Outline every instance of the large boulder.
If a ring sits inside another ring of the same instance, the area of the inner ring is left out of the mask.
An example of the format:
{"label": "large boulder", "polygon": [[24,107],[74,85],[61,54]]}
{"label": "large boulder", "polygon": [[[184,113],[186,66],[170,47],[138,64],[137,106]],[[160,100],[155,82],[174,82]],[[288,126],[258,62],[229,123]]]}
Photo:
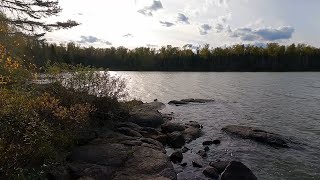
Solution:
{"label": "large boulder", "polygon": [[231,161],[222,174],[221,173],[220,180],[257,180],[257,178],[252,172],[250,169],[240,162],[235,161]]}
{"label": "large boulder", "polygon": [[129,121],[139,125],[139,126],[146,127],[151,127],[156,128],[158,127],[165,122],[161,115],[162,114],[157,111],[141,109],[140,111],[134,111],[130,112],[130,116]]}
{"label": "large boulder", "polygon": [[217,170],[219,174],[223,172],[229,164],[231,162],[227,161],[218,161],[214,162],[210,162],[209,165],[213,167]]}
{"label": "large boulder", "polygon": [[250,139],[273,146],[280,147],[285,147],[285,148],[289,147],[287,141],[281,136],[280,135],[268,132],[255,128],[243,126],[234,125],[230,125],[223,128],[221,129],[224,131],[233,134],[237,135],[245,139]]}
{"label": "large boulder", "polygon": [[126,127],[121,127],[117,129],[118,132],[128,136],[138,137],[142,137],[142,135],[138,132],[130,128]]}
{"label": "large boulder", "polygon": [[194,126],[187,126],[187,128],[183,131],[183,135],[184,135],[187,142],[189,142],[196,139],[201,136],[201,129],[193,127]]}
{"label": "large boulder", "polygon": [[183,131],[185,130],[185,126],[177,123],[168,122],[166,123],[161,125],[161,131],[164,133],[171,133],[177,131]]}
{"label": "large boulder", "polygon": [[212,178],[218,178],[219,177],[219,173],[218,172],[214,167],[209,166],[207,167],[203,170],[203,174],[207,177]]}

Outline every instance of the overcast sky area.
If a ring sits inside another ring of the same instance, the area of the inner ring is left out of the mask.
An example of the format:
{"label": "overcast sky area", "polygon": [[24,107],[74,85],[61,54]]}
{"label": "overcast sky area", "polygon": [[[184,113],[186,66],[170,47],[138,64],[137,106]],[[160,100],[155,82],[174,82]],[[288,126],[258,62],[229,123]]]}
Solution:
{"label": "overcast sky area", "polygon": [[276,42],[281,44],[304,43],[318,47],[320,46],[320,24],[318,21],[320,17],[320,0],[89,0],[60,0],[60,5],[64,11],[57,17],[51,18],[50,21],[71,19],[78,21],[82,25],[68,30],[61,30],[46,34],[48,41],[58,43],[71,41],[84,46],[105,47],[116,46],[124,46],[130,48],[146,46],[158,48],[164,45],[182,46],[188,44],[196,46],[205,44],[209,44],[213,47],[222,46],[228,46],[234,44],[252,44],[259,45],[271,42]]}

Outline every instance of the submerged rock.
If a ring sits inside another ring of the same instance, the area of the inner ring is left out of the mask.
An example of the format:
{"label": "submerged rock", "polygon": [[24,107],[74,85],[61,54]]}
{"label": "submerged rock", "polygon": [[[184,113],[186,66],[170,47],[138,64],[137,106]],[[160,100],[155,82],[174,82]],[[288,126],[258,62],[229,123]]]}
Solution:
{"label": "submerged rock", "polygon": [[252,172],[250,169],[240,162],[235,161],[231,161],[222,174],[221,173],[220,180],[257,180],[257,178]]}
{"label": "submerged rock", "polygon": [[207,153],[203,150],[199,150],[197,153],[198,155],[202,157],[202,158],[207,157]]}
{"label": "submerged rock", "polygon": [[195,99],[192,98],[188,99],[183,99],[180,101],[185,102],[200,103],[214,102],[213,101],[215,100],[209,99]]}
{"label": "submerged rock", "polygon": [[171,100],[173,101],[169,101],[168,104],[180,105],[184,105],[189,103],[187,102],[175,100]]}
{"label": "submerged rock", "polygon": [[211,149],[207,146],[205,146],[204,151],[206,152],[210,150]]}
{"label": "submerged rock", "polygon": [[233,134],[237,135],[245,139],[250,139],[273,146],[279,147],[283,147],[287,148],[289,147],[286,140],[281,136],[280,135],[264,131],[256,128],[241,126],[234,125],[230,125],[223,128],[221,129],[224,131]]}
{"label": "submerged rock", "polygon": [[181,151],[177,151],[173,152],[170,156],[170,160],[174,163],[181,163],[183,159],[183,155]]}
{"label": "submerged rock", "polygon": [[190,150],[188,149],[190,148],[188,148],[184,146],[181,150],[183,152],[181,153],[185,153]]}
{"label": "submerged rock", "polygon": [[207,167],[203,170],[203,174],[207,177],[212,178],[218,178],[219,177],[219,173],[218,172],[214,167],[209,166]]}
{"label": "submerged rock", "polygon": [[203,167],[201,163],[198,161],[195,160],[193,161],[192,162],[193,167],[202,168]]}

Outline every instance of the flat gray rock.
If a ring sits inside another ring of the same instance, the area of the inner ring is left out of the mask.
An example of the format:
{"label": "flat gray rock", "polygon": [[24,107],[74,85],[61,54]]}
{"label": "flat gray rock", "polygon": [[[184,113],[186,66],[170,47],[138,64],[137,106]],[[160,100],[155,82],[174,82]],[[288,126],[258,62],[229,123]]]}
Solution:
{"label": "flat gray rock", "polygon": [[268,132],[255,128],[243,126],[233,125],[229,125],[221,129],[224,131],[233,134],[245,139],[252,139],[252,140],[266,144],[277,147],[282,147],[287,148],[289,147],[286,139],[280,135]]}

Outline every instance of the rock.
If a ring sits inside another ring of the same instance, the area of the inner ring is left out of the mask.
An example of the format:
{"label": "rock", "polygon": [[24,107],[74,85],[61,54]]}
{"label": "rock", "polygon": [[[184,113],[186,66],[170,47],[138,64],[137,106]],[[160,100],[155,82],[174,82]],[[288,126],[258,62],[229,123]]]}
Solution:
{"label": "rock", "polygon": [[230,125],[223,128],[221,129],[224,131],[233,134],[237,135],[245,139],[251,139],[255,141],[267,144],[272,146],[288,148],[287,140],[286,140],[281,136],[280,135],[268,132],[258,129],[250,127],[240,126],[234,125]]}
{"label": "rock", "polygon": [[164,133],[171,133],[177,131],[183,131],[185,130],[185,126],[177,123],[168,122],[161,125],[161,131]]}
{"label": "rock", "polygon": [[208,141],[204,141],[202,144],[205,146],[212,145],[213,143],[214,142],[210,140]]}
{"label": "rock", "polygon": [[228,161],[218,161],[216,162],[210,162],[209,165],[215,168],[216,170],[217,168],[218,173],[221,174],[223,172],[230,162]]}
{"label": "rock", "polygon": [[193,161],[192,162],[193,167],[202,168],[203,167],[201,163],[195,160]]}
{"label": "rock", "polygon": [[178,132],[175,132],[168,134],[168,139],[167,141],[169,146],[170,146],[174,148],[181,148],[185,143],[185,139],[182,133]]}
{"label": "rock", "polygon": [[168,136],[163,134],[159,134],[161,135],[151,136],[151,138],[156,140],[163,144],[164,145],[166,145],[168,142]]}
{"label": "rock", "polygon": [[116,127],[119,128],[124,127],[132,129],[136,131],[140,131],[142,127],[134,123],[130,122],[121,122],[117,124]]}
{"label": "rock", "polygon": [[170,156],[170,160],[174,163],[181,163],[183,159],[183,155],[181,151],[177,151],[173,152]]}
{"label": "rock", "polygon": [[210,150],[211,149],[207,146],[205,146],[204,151],[206,152]]}
{"label": "rock", "polygon": [[190,149],[184,146],[181,150],[183,152],[181,153],[185,153]]}
{"label": "rock", "polygon": [[189,142],[196,139],[197,138],[201,136],[201,130],[198,128],[196,128],[192,126],[188,126],[183,132],[184,135],[186,140],[188,141],[186,142]]}
{"label": "rock", "polygon": [[118,128],[117,131],[125,135],[129,136],[138,137],[142,137],[142,135],[138,132],[134,130],[127,127],[120,127],[122,128]]}
{"label": "rock", "polygon": [[111,179],[113,174],[116,170],[116,167],[110,166],[104,166],[95,164],[81,163],[71,163],[69,164],[68,164],[70,175],[71,173],[72,177],[71,179],[76,179],[80,178],[85,179],[89,177],[93,179]]}
{"label": "rock", "polygon": [[218,172],[214,167],[209,166],[207,167],[203,170],[203,174],[207,177],[212,178],[218,178],[219,177],[219,173]]}
{"label": "rock", "polygon": [[130,158],[122,165],[122,167],[115,172],[112,179],[115,180],[120,180],[127,179],[125,180],[147,179],[171,179],[176,180],[177,178],[176,174],[173,168],[172,164],[169,159],[165,154],[158,150],[153,148],[137,146],[132,148],[132,150],[130,154]]}
{"label": "rock", "polygon": [[183,167],[187,166],[187,165],[186,161],[185,163],[184,163],[179,164]]}
{"label": "rock", "polygon": [[189,104],[187,103],[189,102],[181,101],[173,100],[169,102],[168,103],[168,104],[181,105]]}
{"label": "rock", "polygon": [[64,180],[71,179],[70,174],[69,176],[68,170],[64,167],[58,167],[53,169],[46,175],[46,179],[51,180],[61,180],[59,179]]}
{"label": "rock", "polygon": [[151,127],[156,128],[158,127],[165,122],[160,113],[156,111],[150,110],[144,110],[144,109],[140,111],[136,111],[130,112],[130,116],[129,121],[138,124],[139,126],[146,127]]}
{"label": "rock", "polygon": [[183,102],[187,102],[190,103],[188,102],[195,103],[203,103],[212,102],[215,100],[209,99],[195,99],[191,98],[189,99],[184,99],[180,100]]}
{"label": "rock", "polygon": [[231,161],[222,174],[221,173],[220,180],[257,180],[257,178],[252,172],[250,169],[240,162],[235,161]]}
{"label": "rock", "polygon": [[188,121],[190,122],[186,123],[186,126],[190,126],[196,128],[201,129],[201,126],[198,122],[194,121]]}
{"label": "rock", "polygon": [[213,144],[217,145],[221,143],[221,141],[219,140],[213,140]]}
{"label": "rock", "polygon": [[198,155],[202,157],[202,158],[207,157],[207,153],[205,151],[201,150],[200,149],[197,153]]}

